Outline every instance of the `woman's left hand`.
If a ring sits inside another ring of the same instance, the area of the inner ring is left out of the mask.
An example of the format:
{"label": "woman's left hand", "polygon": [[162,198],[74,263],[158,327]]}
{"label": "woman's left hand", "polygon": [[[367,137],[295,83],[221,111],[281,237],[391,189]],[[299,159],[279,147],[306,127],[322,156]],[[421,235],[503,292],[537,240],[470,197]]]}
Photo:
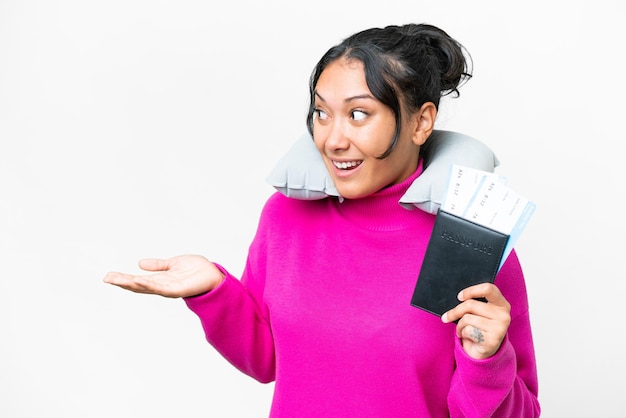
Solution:
{"label": "woman's left hand", "polygon": [[[496,286],[490,283],[483,283],[466,288],[459,293],[458,298],[462,303],[442,315],[442,321],[446,323],[458,321],[456,329],[457,336],[461,339],[462,345],[466,353],[474,359],[485,359],[495,355],[506,335],[511,320],[510,313],[510,305]],[[487,302],[476,300],[476,298],[485,298]]]}

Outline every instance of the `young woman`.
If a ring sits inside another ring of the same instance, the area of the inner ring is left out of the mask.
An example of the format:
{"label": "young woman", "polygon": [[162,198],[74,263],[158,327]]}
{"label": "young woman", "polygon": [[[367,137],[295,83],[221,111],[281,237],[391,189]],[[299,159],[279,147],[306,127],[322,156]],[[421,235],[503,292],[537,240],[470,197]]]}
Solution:
{"label": "young woman", "polygon": [[310,82],[309,130],[342,199],[296,200],[276,192],[265,204],[241,280],[236,279],[223,267],[195,254],[163,260],[140,260],[140,268],[156,273],[149,275],[108,274],[104,281],[137,292],[184,298],[188,306],[199,316],[208,341],[237,368],[262,382],[276,381],[271,417],[533,417],[539,415],[537,375],[525,284],[516,254],[511,253],[494,282],[465,288],[459,295],[460,304],[440,317],[409,305],[436,216],[419,210],[405,210],[397,201],[423,170],[420,148],[432,133],[441,96],[454,92],[470,76],[463,47],[439,28],[422,23],[363,30],[327,51],[314,70]]}

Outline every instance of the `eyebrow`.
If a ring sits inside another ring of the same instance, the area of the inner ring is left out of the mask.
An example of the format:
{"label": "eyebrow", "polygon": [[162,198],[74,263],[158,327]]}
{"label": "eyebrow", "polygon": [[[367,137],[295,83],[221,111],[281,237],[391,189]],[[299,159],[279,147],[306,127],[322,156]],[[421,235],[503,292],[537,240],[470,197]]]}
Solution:
{"label": "eyebrow", "polygon": [[[358,95],[349,97],[343,100],[347,103],[356,100],[363,99],[367,99],[376,100],[372,95],[368,94],[361,94],[363,95]],[[315,89],[314,94],[314,95],[320,99],[321,101],[326,102],[326,101]]]}

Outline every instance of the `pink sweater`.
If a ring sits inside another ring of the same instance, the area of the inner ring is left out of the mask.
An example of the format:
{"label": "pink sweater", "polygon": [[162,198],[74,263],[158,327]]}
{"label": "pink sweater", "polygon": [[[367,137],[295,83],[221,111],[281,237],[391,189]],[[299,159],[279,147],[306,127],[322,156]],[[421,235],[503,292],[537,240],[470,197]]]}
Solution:
{"label": "pink sweater", "polygon": [[397,202],[420,171],[412,178],[366,198],[341,202],[333,198],[315,201],[294,200],[277,193],[270,198],[263,209],[256,235],[250,247],[246,268],[240,281],[228,273],[223,284],[212,292],[186,299],[187,305],[199,316],[208,341],[229,361],[243,372],[262,382],[276,381],[270,417],[377,417],[539,417],[537,374],[524,278],[515,253],[510,254],[495,282],[512,306],[512,320],[507,337],[497,354],[486,360],[474,360],[465,354],[455,334],[455,324],[442,324],[440,318],[410,305],[410,300],[433,225],[435,217],[420,210],[405,210]]}

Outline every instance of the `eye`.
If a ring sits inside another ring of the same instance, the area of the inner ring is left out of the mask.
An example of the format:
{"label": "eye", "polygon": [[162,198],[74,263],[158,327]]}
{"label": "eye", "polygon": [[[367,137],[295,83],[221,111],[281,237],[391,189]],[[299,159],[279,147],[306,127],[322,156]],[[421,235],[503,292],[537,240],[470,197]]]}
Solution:
{"label": "eye", "polygon": [[356,121],[363,121],[368,115],[366,112],[358,110],[354,110],[356,111],[352,111],[352,119]]}
{"label": "eye", "polygon": [[326,112],[318,108],[315,108],[313,112],[317,119],[324,120],[328,119],[329,118]]}

